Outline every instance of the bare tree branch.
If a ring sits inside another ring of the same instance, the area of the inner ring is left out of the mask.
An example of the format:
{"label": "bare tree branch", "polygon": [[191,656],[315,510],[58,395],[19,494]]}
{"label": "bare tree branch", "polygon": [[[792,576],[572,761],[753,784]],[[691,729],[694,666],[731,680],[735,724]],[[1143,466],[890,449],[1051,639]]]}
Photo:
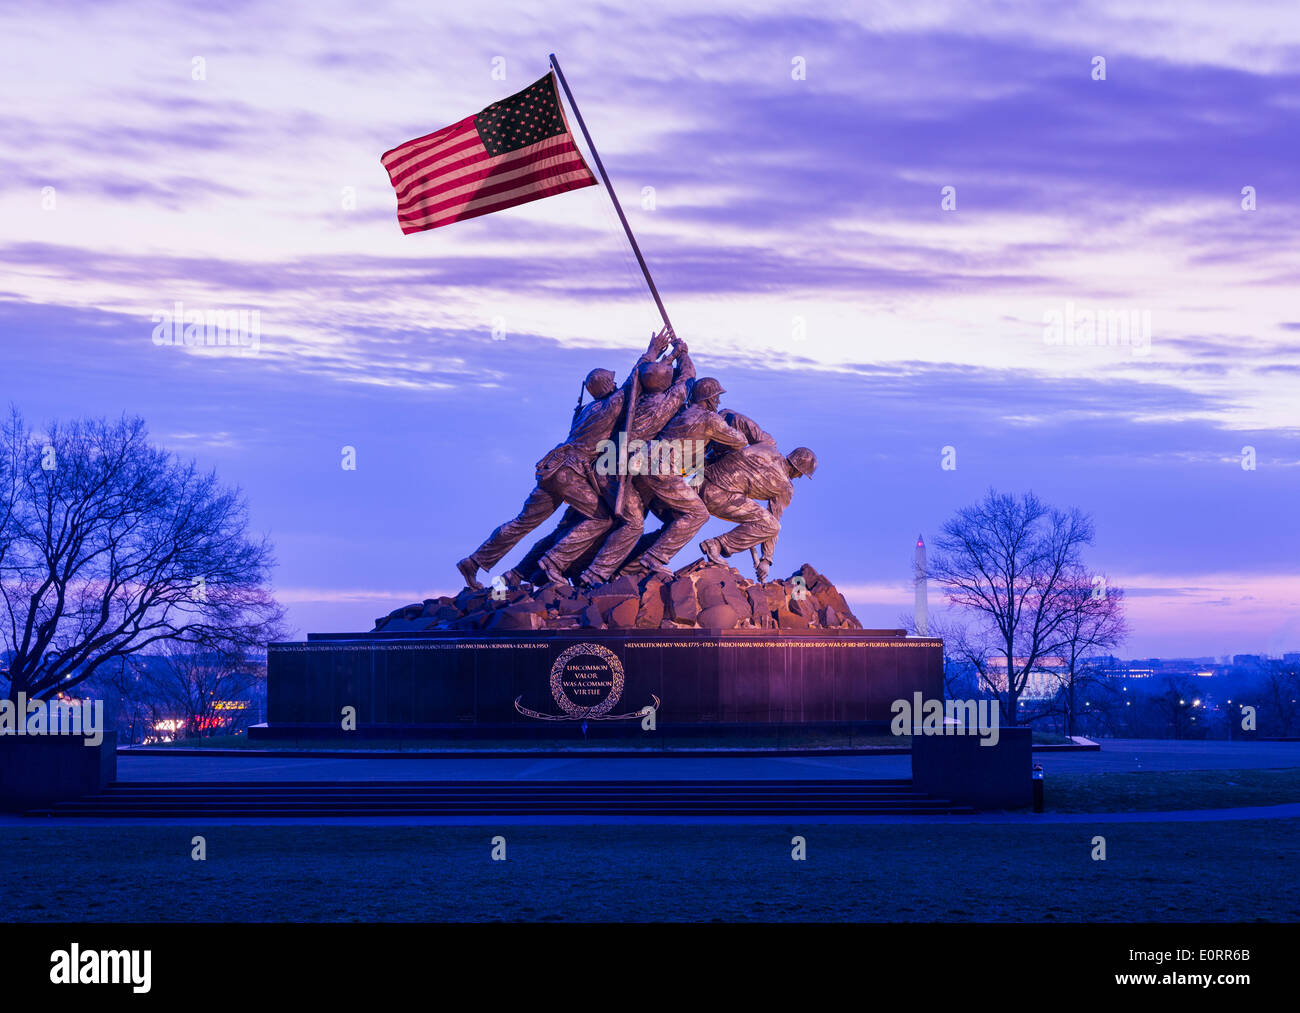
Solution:
{"label": "bare tree branch", "polygon": [[42,437],[29,431],[15,412],[0,437],[0,551],[0,599],[9,696],[47,697],[78,685],[105,664],[167,641],[224,649],[248,649],[281,635],[283,612],[268,590],[273,558],[268,541],[247,535],[247,507],[239,491],[221,487],[215,476],[150,445],[142,419],[86,420],[51,425]]}

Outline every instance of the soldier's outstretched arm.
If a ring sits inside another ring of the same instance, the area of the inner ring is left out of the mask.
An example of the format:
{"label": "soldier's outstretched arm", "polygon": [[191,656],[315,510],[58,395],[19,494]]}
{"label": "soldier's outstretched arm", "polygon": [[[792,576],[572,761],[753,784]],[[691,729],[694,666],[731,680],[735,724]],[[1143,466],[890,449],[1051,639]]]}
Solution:
{"label": "soldier's outstretched arm", "polygon": [[652,357],[650,361],[657,361],[674,338],[674,334],[666,324],[660,331],[652,336],[645,355]]}
{"label": "soldier's outstretched arm", "polygon": [[655,435],[689,399],[694,383],[695,371],[684,342],[679,342],[673,357],[675,365],[674,382],[667,392],[662,406],[663,414],[662,418],[655,427]]}
{"label": "soldier's outstretched arm", "polygon": [[677,379],[681,381],[693,381],[696,375],[696,370],[685,343],[681,342],[678,346],[676,362]]}
{"label": "soldier's outstretched arm", "polygon": [[672,331],[666,326],[660,331],[652,336],[645,352],[638,359],[622,385],[625,389],[630,387],[633,376],[643,364],[657,361],[668,346],[673,336]]}

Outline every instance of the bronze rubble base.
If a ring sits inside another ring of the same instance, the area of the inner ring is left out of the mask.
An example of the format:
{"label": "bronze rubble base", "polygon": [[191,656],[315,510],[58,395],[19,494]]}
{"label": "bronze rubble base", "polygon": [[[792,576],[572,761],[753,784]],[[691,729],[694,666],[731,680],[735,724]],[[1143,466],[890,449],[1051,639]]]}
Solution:
{"label": "bronze rubble base", "polygon": [[681,629],[731,630],[735,629],[824,630],[862,629],[861,625],[834,584],[806,563],[788,579],[760,583],[742,576],[735,568],[700,561],[679,571],[673,579],[620,577],[587,590],[560,584],[537,589],[526,583],[517,588],[464,589],[454,597],[442,596],[400,608],[376,621],[374,632],[396,633],[448,630],[496,632],[550,630]]}

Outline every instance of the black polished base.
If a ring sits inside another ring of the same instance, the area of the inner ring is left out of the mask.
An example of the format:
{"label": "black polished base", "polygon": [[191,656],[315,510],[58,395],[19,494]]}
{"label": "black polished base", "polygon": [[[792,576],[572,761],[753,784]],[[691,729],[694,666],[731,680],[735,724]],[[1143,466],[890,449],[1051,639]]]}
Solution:
{"label": "black polished base", "polygon": [[900,631],[823,631],[819,632],[662,630],[566,631],[524,633],[312,634],[306,643],[270,644],[268,655],[268,723],[258,737],[342,733],[350,718],[359,732],[402,735],[417,729],[561,735],[586,723],[588,734],[611,735],[616,727],[640,732],[652,713],[654,726],[692,729],[855,726],[883,728],[890,719],[892,702],[919,692],[928,697],[942,697],[942,641],[907,637]]}

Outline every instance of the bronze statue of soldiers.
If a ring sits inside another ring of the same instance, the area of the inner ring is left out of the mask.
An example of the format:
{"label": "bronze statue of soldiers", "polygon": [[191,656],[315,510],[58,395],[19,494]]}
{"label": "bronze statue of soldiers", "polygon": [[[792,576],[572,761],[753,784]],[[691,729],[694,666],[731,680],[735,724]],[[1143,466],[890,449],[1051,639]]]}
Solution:
{"label": "bronze statue of soldiers", "polygon": [[633,481],[641,503],[666,520],[647,549],[624,566],[622,572],[637,575],[649,572],[671,574],[668,563],[700,530],[708,520],[709,512],[696,490],[703,477],[706,447],[741,448],[749,444],[746,435],[726,423],[717,412],[720,395],[726,392],[715,378],[705,377],[694,381],[688,403],[660,430],[657,440],[664,453],[652,458],[650,473],[636,476]]}
{"label": "bronze statue of soldiers", "polygon": [[[536,464],[536,485],[517,516],[501,525],[472,553],[456,564],[460,574],[471,589],[482,588],[476,577],[478,569],[490,570],[526,535],[541,524],[565,502],[584,517],[569,533],[597,537],[612,524],[611,515],[600,494],[601,485],[592,467],[601,443],[609,439],[621,418],[631,378],[616,390],[614,374],[604,368],[590,372],[583,384],[594,400],[576,413],[567,439],[547,454]],[[666,327],[651,339],[649,346],[634,367],[634,372],[654,365],[672,337]]]}
{"label": "bronze statue of soldiers", "polygon": [[[685,403],[695,376],[695,369],[685,342],[676,340],[672,366],[668,361],[646,363],[640,367],[640,385],[643,393],[637,400],[629,427],[627,448],[629,472],[642,470],[650,458],[645,444],[656,436]],[[628,557],[642,535],[648,503],[643,499],[632,474],[621,476],[623,503],[621,511],[613,519],[614,527],[579,580],[589,586],[608,581]],[[560,544],[574,537],[572,532]],[[641,450],[632,450],[639,442]]]}
{"label": "bronze statue of soldiers", "polygon": [[[737,526],[719,537],[707,539],[700,543],[701,552],[712,562],[722,564],[723,558],[761,544],[762,552],[755,562],[756,578],[765,581],[773,560],[775,543],[780,530],[780,518],[793,497],[792,479],[802,475],[811,478],[817,466],[815,453],[801,446],[785,456],[772,444],[756,443],[727,453],[705,469],[700,495],[710,514],[723,519],[737,522]],[[766,510],[755,500],[768,501]]]}

